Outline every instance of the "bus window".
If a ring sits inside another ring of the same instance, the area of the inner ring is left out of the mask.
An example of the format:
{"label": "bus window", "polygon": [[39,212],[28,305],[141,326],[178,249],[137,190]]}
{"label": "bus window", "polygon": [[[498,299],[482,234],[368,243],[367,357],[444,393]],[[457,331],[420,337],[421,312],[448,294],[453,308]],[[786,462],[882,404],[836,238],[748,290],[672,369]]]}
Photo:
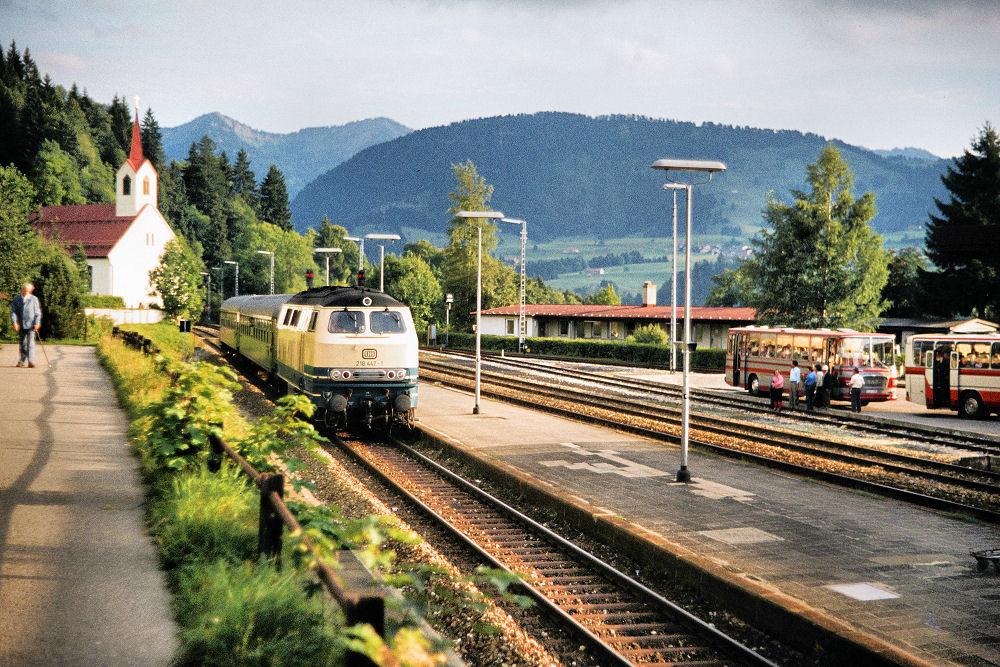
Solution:
{"label": "bus window", "polygon": [[810,339],[809,336],[797,335],[794,338],[794,349],[793,358],[801,360],[809,360]]}
{"label": "bus window", "polygon": [[834,338],[832,338],[827,341],[827,362],[831,368],[840,364],[840,356],[841,340]]}
{"label": "bus window", "polygon": [[342,310],[344,311],[333,311],[328,329],[330,333],[353,333],[351,334],[363,333],[365,330],[363,313],[359,311],[354,311]]}
{"label": "bus window", "polygon": [[912,357],[907,360],[908,365],[915,366],[923,366],[928,368],[933,366],[933,350],[934,342],[926,340],[911,341],[911,346],[910,346]]}
{"label": "bus window", "polygon": [[873,337],[871,340],[871,363],[873,367],[886,368],[895,364],[894,349],[894,340],[890,338],[883,339]]}
{"label": "bus window", "polygon": [[991,361],[991,365],[993,369],[1000,369],[1000,342],[994,342],[992,345]]}
{"label": "bus window", "polygon": [[775,358],[775,339],[774,334],[763,334],[761,337],[761,356],[767,358]]}
{"label": "bus window", "polygon": [[788,334],[778,334],[776,338],[776,356],[782,359],[790,360],[792,356],[792,336]]}
{"label": "bus window", "polygon": [[822,361],[823,353],[824,337],[816,336],[811,337],[810,362],[813,363],[818,363]]}
{"label": "bus window", "polygon": [[967,362],[971,368],[990,368],[990,344],[987,342],[976,342],[971,344],[971,349],[967,356]]}
{"label": "bus window", "polygon": [[748,357],[756,357],[760,355],[760,339],[758,334],[750,334],[749,336]]}
{"label": "bus window", "polygon": [[958,365],[961,368],[972,368],[974,365],[974,361],[975,357],[972,343],[964,342],[959,342],[955,344],[955,352],[957,353]]}

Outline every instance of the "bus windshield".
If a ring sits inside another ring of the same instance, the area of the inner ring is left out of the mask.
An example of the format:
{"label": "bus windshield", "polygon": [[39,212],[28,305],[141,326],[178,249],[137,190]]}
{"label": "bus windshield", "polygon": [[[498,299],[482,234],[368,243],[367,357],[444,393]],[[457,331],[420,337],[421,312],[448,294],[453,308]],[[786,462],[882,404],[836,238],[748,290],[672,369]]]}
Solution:
{"label": "bus windshield", "polygon": [[850,366],[865,366],[879,368],[886,368],[892,365],[894,361],[893,353],[894,347],[892,337],[851,337],[843,339],[841,356],[844,364]]}

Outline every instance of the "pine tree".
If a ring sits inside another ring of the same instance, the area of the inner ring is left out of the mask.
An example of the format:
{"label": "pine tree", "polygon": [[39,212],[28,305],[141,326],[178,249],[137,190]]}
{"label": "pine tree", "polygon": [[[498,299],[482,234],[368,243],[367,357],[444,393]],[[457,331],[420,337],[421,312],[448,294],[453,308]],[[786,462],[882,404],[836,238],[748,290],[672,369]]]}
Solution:
{"label": "pine tree", "polygon": [[124,98],[119,99],[116,94],[113,99],[109,110],[112,136],[115,141],[118,148],[127,156],[130,150],[133,121],[127,104]]}
{"label": "pine tree", "polygon": [[286,231],[292,229],[288,195],[284,178],[282,173],[275,165],[271,165],[260,187],[260,217],[264,220],[273,224]]}
{"label": "pine tree", "polygon": [[1000,317],[1000,254],[996,251],[1000,243],[1000,139],[996,130],[988,122],[971,146],[941,178],[951,195],[948,203],[934,199],[940,215],[931,215],[926,227],[926,247],[928,257],[939,270],[922,274],[922,281],[929,298],[928,309],[943,316],[976,314],[991,318]]}
{"label": "pine tree", "polygon": [[162,172],[166,164],[166,158],[162,144],[162,136],[159,125],[154,116],[152,110],[148,107],[140,125],[142,150],[145,158],[149,160],[158,173]]}
{"label": "pine tree", "polygon": [[240,148],[232,173],[232,187],[234,195],[241,196],[259,215],[260,197],[257,187],[255,175],[251,168],[251,162],[246,151]]}

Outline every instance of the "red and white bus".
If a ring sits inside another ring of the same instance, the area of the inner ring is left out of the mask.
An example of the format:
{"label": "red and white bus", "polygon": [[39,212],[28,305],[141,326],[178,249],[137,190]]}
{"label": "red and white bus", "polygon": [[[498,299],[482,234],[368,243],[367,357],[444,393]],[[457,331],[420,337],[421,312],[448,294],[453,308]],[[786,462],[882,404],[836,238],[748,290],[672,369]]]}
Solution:
{"label": "red and white bus", "polygon": [[911,337],[906,346],[905,359],[907,399],[930,408],[942,408],[957,409],[960,416],[971,418],[982,418],[993,412],[1000,412],[1000,334],[919,334]]}
{"label": "red and white bus", "polygon": [[793,360],[797,360],[802,371],[803,381],[810,368],[818,364],[827,364],[835,380],[831,398],[850,400],[849,382],[855,368],[859,369],[865,379],[861,402],[884,401],[893,399],[896,376],[894,372],[895,350],[893,335],[859,332],[850,330],[771,328],[750,326],[730,329],[726,357],[726,382],[732,386],[745,387],[754,395],[767,386],[775,369],[780,369],[787,380]]}

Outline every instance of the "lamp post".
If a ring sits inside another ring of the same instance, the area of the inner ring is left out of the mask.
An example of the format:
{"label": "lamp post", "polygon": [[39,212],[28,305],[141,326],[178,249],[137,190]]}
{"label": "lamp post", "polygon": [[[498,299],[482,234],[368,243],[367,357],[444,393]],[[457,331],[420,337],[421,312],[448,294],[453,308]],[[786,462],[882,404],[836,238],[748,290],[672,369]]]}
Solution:
{"label": "lamp post", "polygon": [[[402,239],[398,234],[382,233],[372,233],[366,234],[365,238],[373,240],[394,241]],[[384,244],[380,244],[380,291],[384,292]]]}
{"label": "lamp post", "polygon": [[329,258],[330,253],[340,253],[343,251],[339,248],[330,248],[324,247],[322,248],[314,248],[314,252],[319,253],[324,253],[326,261],[326,286],[330,286],[329,277]]}
{"label": "lamp post", "polygon": [[[676,478],[678,482],[691,482],[691,477],[688,465],[689,426],[690,416],[690,399],[689,382],[691,354],[696,343],[691,343],[691,238],[692,216],[692,185],[709,183],[714,173],[723,171],[727,168],[724,163],[717,161],[661,159],[651,164],[652,168],[663,171],[668,182],[681,184],[686,190],[686,211],[687,215],[685,241],[685,301],[683,374],[682,429],[681,444],[682,452],[681,465]],[[670,171],[686,171],[708,173],[707,179],[698,182],[686,183],[675,181],[671,178]]]}
{"label": "lamp post", "polygon": [[207,277],[207,297],[206,304],[207,320],[210,324],[211,320],[211,274],[208,272],[198,272],[202,275]]}
{"label": "lamp post", "polygon": [[[475,401],[473,414],[479,414],[480,410],[481,380],[481,317],[482,295],[482,228],[481,223],[477,223],[478,239],[476,324],[476,344]],[[497,211],[458,211],[455,215],[459,218],[470,218],[479,220],[486,219],[503,219],[504,213]]]}
{"label": "lamp post", "polygon": [[265,254],[270,256],[270,294],[274,294],[274,251],[266,251],[258,250],[257,253],[260,254]]}
{"label": "lamp post", "polygon": [[685,185],[677,183],[667,183],[663,185],[663,190],[673,190],[672,241],[672,251],[671,300],[671,323],[670,334],[671,356],[670,371],[676,371],[676,318],[677,258],[677,190],[687,190]]}
{"label": "lamp post", "polygon": [[238,284],[239,270],[239,264],[237,261],[229,260],[224,260],[224,263],[229,264],[235,265],[235,279],[234,296],[239,296]]}
{"label": "lamp post", "polygon": [[210,271],[219,271],[219,282],[220,304],[224,299],[224,280],[223,267],[219,266],[214,267],[210,267]]}
{"label": "lamp post", "polygon": [[520,279],[519,333],[519,342],[518,351],[523,352],[525,347],[526,329],[525,309],[526,295],[526,242],[527,238],[526,225],[526,221],[520,219],[508,218],[502,218],[503,222],[521,225],[521,256]]}
{"label": "lamp post", "polygon": [[453,294],[449,293],[445,294],[446,314],[446,339],[445,346],[450,348],[450,309],[454,299]]}

